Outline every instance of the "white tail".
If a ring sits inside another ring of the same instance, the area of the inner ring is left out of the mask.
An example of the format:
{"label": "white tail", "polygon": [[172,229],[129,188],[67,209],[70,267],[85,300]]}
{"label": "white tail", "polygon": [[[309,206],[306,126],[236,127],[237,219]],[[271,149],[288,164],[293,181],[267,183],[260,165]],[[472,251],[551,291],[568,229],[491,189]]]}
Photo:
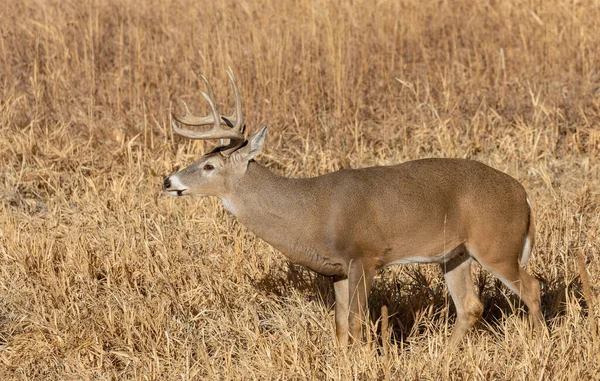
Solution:
{"label": "white tail", "polygon": [[[173,195],[198,195],[219,197],[230,212],[255,233],[288,256],[291,260],[333,279],[336,299],[336,333],[340,344],[359,338],[361,322],[376,269],[393,264],[408,263],[440,263],[457,312],[457,322],[450,341],[455,346],[482,315],[483,307],[471,276],[471,264],[474,259],[504,283],[524,300],[537,327],[544,326],[540,305],[539,282],[518,265],[526,265],[534,243],[533,214],[524,189],[514,178],[478,162],[458,159],[423,159],[392,166],[344,170],[313,178],[294,179],[277,176],[253,159],[261,150],[266,136],[266,126],[245,140],[240,96],[232,72],[227,72],[234,88],[235,112],[230,118],[221,117],[216,108],[210,85],[204,77],[209,94],[202,92],[209,104],[212,115],[201,117],[193,116],[185,106],[186,116],[173,118],[188,126],[214,124],[208,133],[181,129],[173,122],[174,132],[193,139],[231,139],[230,145],[217,148],[187,167],[165,179],[164,190]],[[221,119],[230,127],[221,126]]]}
{"label": "white tail", "polygon": [[519,260],[520,265],[524,268],[526,267],[532,252],[534,243],[535,229],[533,213],[529,199],[526,199],[529,211],[528,228],[526,236],[525,235],[522,251]]}

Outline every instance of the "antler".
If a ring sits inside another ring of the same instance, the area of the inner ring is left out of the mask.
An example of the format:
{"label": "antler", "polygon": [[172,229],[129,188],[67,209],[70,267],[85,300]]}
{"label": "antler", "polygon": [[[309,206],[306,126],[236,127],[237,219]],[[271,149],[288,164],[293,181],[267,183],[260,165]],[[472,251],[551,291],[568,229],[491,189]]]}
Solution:
{"label": "antler", "polygon": [[[172,113],[173,120],[172,124],[174,131],[178,134],[191,139],[230,139],[230,143],[225,149],[221,151],[224,155],[229,155],[243,144],[245,140],[244,132],[242,108],[239,90],[236,84],[233,73],[230,68],[227,73],[234,91],[235,109],[232,115],[227,117],[219,115],[214,100],[214,95],[212,87],[206,77],[202,74],[201,76],[207,87],[208,94],[202,91],[199,91],[207,101],[211,110],[211,115],[201,117],[192,114],[189,109],[186,103],[182,101],[185,111],[185,115],[181,116]],[[193,126],[214,125],[209,131],[195,131],[179,127],[175,121],[188,126]],[[221,120],[222,118],[229,127],[221,127]]]}

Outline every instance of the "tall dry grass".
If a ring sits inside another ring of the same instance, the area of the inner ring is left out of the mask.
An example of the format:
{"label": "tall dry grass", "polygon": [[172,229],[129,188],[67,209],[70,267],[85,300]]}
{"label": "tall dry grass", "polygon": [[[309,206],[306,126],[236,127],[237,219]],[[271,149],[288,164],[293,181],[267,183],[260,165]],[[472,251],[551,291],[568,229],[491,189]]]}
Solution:
{"label": "tall dry grass", "polygon": [[[600,377],[599,344],[591,341],[599,306],[585,303],[575,253],[583,251],[593,294],[598,292],[600,228],[600,4],[596,1],[322,1],[181,1],[174,5],[159,1],[95,0],[76,2],[6,0],[0,12],[0,372],[1,379],[379,379],[590,379]],[[537,219],[537,246],[529,268],[543,283],[543,306],[550,337],[532,337],[521,303],[499,283],[482,273],[478,277],[486,310],[483,321],[468,337],[459,353],[446,352],[446,341],[456,315],[437,266],[403,266],[381,272],[375,283],[365,344],[343,354],[334,343],[331,288],[328,280],[295,266],[236,222],[214,199],[169,198],[160,190],[163,177],[203,153],[208,146],[172,136],[168,116],[180,96],[201,111],[198,73],[206,73],[223,102],[230,92],[224,71],[231,65],[241,87],[250,131],[269,123],[269,139],[260,161],[285,176],[312,176],[345,167],[388,164],[426,157],[466,157],[480,160],[521,180],[533,200]],[[389,311],[389,330],[381,336],[379,310],[385,304]]]}

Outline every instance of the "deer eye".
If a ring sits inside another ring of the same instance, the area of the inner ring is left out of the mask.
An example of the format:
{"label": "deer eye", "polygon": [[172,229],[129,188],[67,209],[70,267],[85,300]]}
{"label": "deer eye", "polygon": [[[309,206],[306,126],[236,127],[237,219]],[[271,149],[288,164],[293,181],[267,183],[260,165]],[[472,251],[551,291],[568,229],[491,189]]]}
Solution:
{"label": "deer eye", "polygon": [[214,166],[210,164],[205,164],[203,168],[206,171],[210,171],[214,169]]}

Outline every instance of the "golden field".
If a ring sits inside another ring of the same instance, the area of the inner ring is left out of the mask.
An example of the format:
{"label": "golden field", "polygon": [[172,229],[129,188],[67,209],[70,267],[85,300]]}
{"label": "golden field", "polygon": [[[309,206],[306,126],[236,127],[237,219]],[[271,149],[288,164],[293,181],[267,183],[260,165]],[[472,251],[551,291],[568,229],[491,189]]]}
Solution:
{"label": "golden field", "polygon": [[[75,2],[6,0],[0,15],[0,380],[359,379],[587,380],[600,377],[600,339],[596,335],[600,284],[600,3],[596,1],[418,1],[414,0],[182,1],[170,5],[159,1],[104,0]],[[177,100],[185,99],[198,114],[208,110],[197,90],[203,89],[200,72],[211,80],[222,108],[232,109],[231,91],[224,71],[231,66],[241,89],[249,132],[269,124],[269,137],[259,161],[285,176],[312,176],[343,168],[393,164],[424,157],[474,158],[515,177],[525,186],[533,202],[538,238],[528,270],[542,281],[543,308],[550,335],[533,335],[523,304],[491,276],[478,272],[485,317],[457,351],[445,350],[455,314],[438,265],[399,266],[380,272],[375,283],[363,344],[342,352],[334,342],[333,291],[329,280],[295,265],[243,227],[215,199],[171,198],[162,191],[163,177],[188,164],[215,144],[174,137],[170,125],[170,111],[182,112]],[[585,299],[577,258],[582,253],[592,285]],[[382,334],[380,312],[383,305],[389,307],[391,335]]]}

